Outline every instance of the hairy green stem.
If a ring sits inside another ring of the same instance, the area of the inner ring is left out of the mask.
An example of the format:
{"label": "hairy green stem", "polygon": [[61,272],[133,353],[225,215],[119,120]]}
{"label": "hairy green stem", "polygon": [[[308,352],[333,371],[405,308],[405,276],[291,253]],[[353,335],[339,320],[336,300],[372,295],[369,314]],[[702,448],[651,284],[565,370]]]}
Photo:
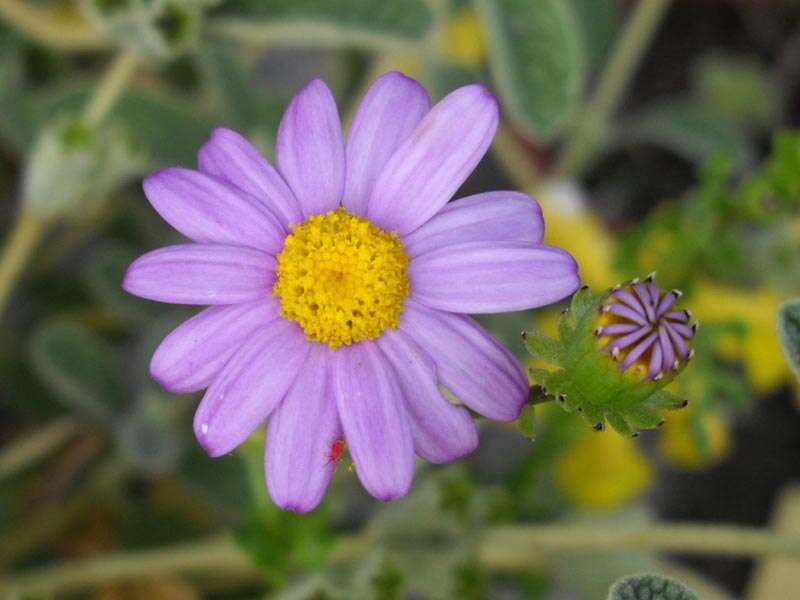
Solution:
{"label": "hairy green stem", "polygon": [[[513,571],[527,568],[535,561],[541,564],[543,555],[559,551],[582,550],[628,549],[699,554],[735,556],[775,556],[800,557],[800,537],[776,534],[769,531],[750,527],[674,523],[630,527],[587,525],[528,525],[508,526],[491,529],[479,540],[477,554],[482,564],[489,569]],[[259,574],[246,554],[227,537],[220,536],[193,543],[161,548],[155,550],[115,554],[81,560],[22,573],[0,583],[0,592],[32,595],[39,594],[76,592],[112,582],[177,573],[201,577],[211,572],[214,576],[258,580]],[[359,560],[373,548],[375,540],[364,534],[341,538],[329,557],[329,564],[339,564]]]}
{"label": "hairy green stem", "polygon": [[79,431],[79,424],[72,418],[66,417],[55,421],[38,430],[31,433],[22,435],[20,440],[13,442],[0,451],[0,480],[10,476],[40,460],[63,445]]}
{"label": "hairy green stem", "polygon": [[608,128],[608,121],[616,110],[625,91],[671,1],[672,0],[640,0],[626,24],[601,75],[595,90],[586,107],[579,113],[581,117],[571,135],[565,142],[555,168],[555,174],[560,178],[574,178],[579,175],[591,158],[605,136]]}

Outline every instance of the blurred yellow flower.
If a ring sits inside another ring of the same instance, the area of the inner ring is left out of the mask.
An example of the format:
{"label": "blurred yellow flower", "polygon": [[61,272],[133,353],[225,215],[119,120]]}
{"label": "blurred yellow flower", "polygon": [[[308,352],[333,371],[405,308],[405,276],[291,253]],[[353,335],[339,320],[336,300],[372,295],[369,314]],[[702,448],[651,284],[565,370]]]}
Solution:
{"label": "blurred yellow flower", "polygon": [[599,433],[592,431],[587,428],[558,460],[556,464],[556,484],[567,499],[577,506],[589,509],[609,509],[623,505],[633,500],[649,487],[652,480],[652,471],[648,462],[633,439],[622,436],[612,430]]}
{"label": "blurred yellow flower", "polygon": [[563,248],[572,253],[579,265],[582,282],[597,290],[607,288],[623,278],[613,269],[613,254],[614,244],[611,236],[602,223],[589,209],[583,190],[573,183],[565,180],[546,184],[534,194],[542,207],[546,227],[545,232],[545,242]]}
{"label": "blurred yellow flower", "polygon": [[444,27],[441,40],[441,51],[444,58],[451,63],[458,66],[468,68],[476,68],[481,66],[485,60],[487,52],[487,44],[486,37],[479,18],[474,9],[468,7],[460,10],[453,14]]}
{"label": "blurred yellow flower", "polygon": [[752,290],[732,288],[708,282],[700,282],[691,300],[692,309],[701,322],[728,321],[736,320],[745,325],[746,329],[743,340],[732,334],[722,339],[719,350],[724,357],[742,362],[749,380],[756,391],[762,394],[771,392],[789,380],[790,372],[781,352],[776,329],[776,316],[781,300],[773,291],[764,288]]}
{"label": "blurred yellow flower", "polygon": [[722,460],[727,455],[731,445],[729,429],[724,419],[716,413],[706,413],[701,419],[701,426],[708,441],[708,447],[703,452],[697,445],[691,431],[691,409],[670,412],[664,425],[658,445],[659,452],[667,463],[675,467],[690,470],[697,470],[710,467]]}

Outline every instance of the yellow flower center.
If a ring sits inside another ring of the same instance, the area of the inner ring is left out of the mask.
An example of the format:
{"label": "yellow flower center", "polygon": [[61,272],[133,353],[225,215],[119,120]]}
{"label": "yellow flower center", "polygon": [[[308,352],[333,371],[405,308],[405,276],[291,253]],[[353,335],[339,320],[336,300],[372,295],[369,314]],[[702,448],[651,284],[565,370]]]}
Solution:
{"label": "yellow flower center", "polygon": [[397,328],[404,301],[409,292],[409,282],[406,272],[408,257],[397,234],[383,231],[365,219],[350,214],[341,208],[326,214],[311,217],[301,224],[292,227],[292,233],[286,237],[284,247],[277,257],[277,280],[272,293],[280,298],[281,315],[300,324],[309,340],[325,343],[332,349],[379,336],[386,328]]}

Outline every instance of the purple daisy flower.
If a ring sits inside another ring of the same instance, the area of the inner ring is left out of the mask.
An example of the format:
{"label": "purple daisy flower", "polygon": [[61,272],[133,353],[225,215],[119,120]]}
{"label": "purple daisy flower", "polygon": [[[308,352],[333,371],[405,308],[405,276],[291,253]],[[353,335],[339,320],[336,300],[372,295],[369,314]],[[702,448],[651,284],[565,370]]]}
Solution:
{"label": "purple daisy flower", "polygon": [[625,285],[614,288],[608,302],[601,307],[600,325],[595,331],[595,335],[600,338],[604,349],[618,362],[621,370],[625,371],[631,368],[639,370],[645,380],[660,380],[664,375],[677,370],[682,363],[692,358],[694,351],[690,346],[698,325],[696,321],[690,325],[691,315],[690,310],[676,310],[674,306],[681,294],[679,290],[662,292],[654,282],[654,274],[650,274],[643,283],[636,279]]}
{"label": "purple daisy flower", "polygon": [[[266,482],[272,499],[285,510],[309,511],[321,501],[345,442],[363,486],[383,502],[405,496],[412,482],[415,454],[433,463],[445,463],[470,453],[477,445],[477,429],[466,407],[494,420],[514,420],[529,394],[526,375],[511,353],[463,313],[487,313],[525,309],[553,303],[572,293],[579,284],[576,263],[568,253],[542,244],[543,224],[540,208],[529,196],[511,191],[479,194],[447,204],[488,149],[499,121],[496,99],[480,85],[460,87],[431,108],[426,90],[417,82],[394,71],[377,79],[364,96],[344,142],[335,100],[322,80],[311,81],[292,101],[281,121],[276,142],[277,170],[240,134],[218,128],[199,152],[199,171],[169,167],[144,180],[146,197],[163,218],[194,243],[160,248],[137,259],[129,268],[122,286],[131,294],[164,302],[210,306],[166,336],[151,360],[151,374],[167,391],[186,393],[208,388],[193,419],[196,437],[212,457],[231,452],[267,419]],[[447,388],[464,406],[452,405],[440,392]]]}

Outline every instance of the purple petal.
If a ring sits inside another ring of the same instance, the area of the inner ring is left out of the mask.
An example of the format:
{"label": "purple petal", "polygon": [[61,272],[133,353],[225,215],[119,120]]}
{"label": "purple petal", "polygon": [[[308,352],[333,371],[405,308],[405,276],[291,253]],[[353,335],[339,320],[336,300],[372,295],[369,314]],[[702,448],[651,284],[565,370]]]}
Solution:
{"label": "purple petal", "polygon": [[646,379],[652,379],[662,372],[662,352],[659,344],[654,344],[652,352],[649,367],[646,377]]}
{"label": "purple petal", "polygon": [[664,371],[668,371],[673,369],[675,358],[674,348],[670,339],[663,327],[659,327],[658,333],[660,345],[662,350]]}
{"label": "purple petal", "polygon": [[658,336],[658,332],[654,332],[649,335],[629,352],[621,364],[621,367],[623,371],[628,368],[655,342]]}
{"label": "purple petal", "polygon": [[343,205],[350,213],[362,216],[366,214],[368,202],[377,177],[395,151],[409,136],[430,107],[429,95],[418,82],[398,72],[389,72],[375,80],[363,97],[349,129],[346,147],[346,175]]}
{"label": "purple petal", "polygon": [[668,322],[669,327],[675,329],[673,330],[688,339],[693,338],[694,334],[694,330],[690,327],[684,324]]}
{"label": "purple petal", "polygon": [[675,331],[673,329],[674,325],[667,322],[661,326],[666,330],[676,349],[679,357],[682,360],[686,358],[689,353],[689,349],[683,338]]}
{"label": "purple petal", "polygon": [[304,218],[336,209],[342,199],[345,174],[345,158],[340,121],[335,101],[330,91],[323,81],[316,79],[308,84],[294,97],[282,118],[277,134],[276,153],[278,168],[298,199]]}
{"label": "purple petal", "polygon": [[643,305],[635,296],[626,290],[622,289],[614,292],[613,296],[645,318],[647,318]]}
{"label": "purple petal", "polygon": [[575,261],[566,251],[543,245],[531,246],[518,242],[469,242],[440,248],[411,259],[408,270],[413,299],[433,308],[462,313],[492,313],[519,310],[543,306],[558,301],[576,290],[580,284]]}
{"label": "purple petal", "polygon": [[621,304],[613,303],[604,305],[603,310],[604,311],[629,320],[643,326],[649,325],[643,315],[627,306]]}
{"label": "purple petal", "polygon": [[274,213],[285,227],[302,222],[303,218],[299,203],[282,177],[259,151],[251,143],[238,133],[229,129],[219,128],[214,130],[209,140],[198,152],[198,166],[201,171],[225,180],[264,202]]}
{"label": "purple petal", "polygon": [[616,323],[603,326],[599,329],[599,335],[604,336],[623,335],[639,330],[642,326],[635,324],[625,324]]}
{"label": "purple petal", "polygon": [[656,306],[658,303],[660,295],[660,291],[658,287],[651,280],[646,284],[653,306]]}
{"label": "purple petal", "polygon": [[331,455],[331,446],[343,436],[332,389],[329,364],[331,354],[326,347],[320,344],[313,344],[304,365],[285,398],[275,410],[269,420],[265,450],[265,468],[267,488],[272,499],[280,508],[297,512],[308,512],[317,506],[321,500],[336,468],[336,461]]}
{"label": "purple petal", "polygon": [[246,302],[268,297],[275,278],[275,258],[266,253],[250,248],[212,244],[186,244],[161,248],[141,256],[131,264],[126,273],[122,285],[126,291],[140,297],[169,303],[198,305],[231,304]]}
{"label": "purple petal", "polygon": [[215,306],[204,310],[175,329],[163,340],[154,353],[150,363],[150,373],[164,388],[173,393],[190,393],[206,388],[231,357],[255,330],[277,318],[279,314],[279,308],[274,298],[265,297],[252,302],[227,306]]}
{"label": "purple petal", "polygon": [[222,180],[199,172],[181,168],[169,168],[158,171],[144,180],[143,187],[147,198],[158,213],[178,231],[193,241],[240,245],[260,249],[275,255],[282,247],[286,232],[277,217],[258,199]]}
{"label": "purple petal", "polygon": [[687,311],[674,311],[667,313],[666,318],[672,320],[678,321],[684,323],[688,322],[690,317]]}
{"label": "purple petal", "polygon": [[194,416],[194,431],[199,442],[211,456],[216,457],[231,451],[241,444],[255,429],[259,427],[284,397],[300,371],[310,348],[300,328],[295,324],[283,319],[278,319],[253,333],[228,362],[206,392]]}
{"label": "purple petal", "polygon": [[544,226],[541,209],[536,201],[526,194],[508,191],[501,191],[478,194],[451,202],[426,223],[403,240],[407,253],[412,257],[446,246],[467,242],[506,242],[510,241],[531,244],[541,243],[544,230]]}
{"label": "purple petal", "polygon": [[650,295],[646,287],[642,283],[634,286],[634,291],[640,300],[647,317],[652,322],[656,319]]}
{"label": "purple petal", "polygon": [[467,317],[430,309],[407,299],[406,310],[402,313],[400,329],[412,338],[435,359],[439,381],[465,405],[488,418],[501,421],[510,421],[517,418],[528,396],[528,386],[527,377],[518,362],[509,351],[471,319]]}
{"label": "purple petal", "polygon": [[670,292],[663,297],[656,310],[656,314],[659,318],[663,315],[674,305],[678,298],[677,294]]}
{"label": "purple petal", "polygon": [[434,106],[420,122],[410,137],[391,157],[376,181],[369,204],[368,216],[377,226],[405,235],[415,230],[443,207],[470,174],[488,149],[498,124],[498,111],[496,99],[483,86],[471,85],[455,90]]}
{"label": "purple petal", "polygon": [[640,327],[638,330],[613,340],[606,345],[609,347],[614,348],[618,348],[621,350],[629,346],[651,332],[651,328],[647,327]]}
{"label": "purple petal", "polygon": [[402,497],[409,491],[414,471],[414,448],[400,387],[393,369],[377,346],[370,341],[336,349],[333,376],[335,394],[338,410],[350,453],[354,461],[356,471],[362,483],[369,493],[381,501],[389,501]]}
{"label": "purple petal", "polygon": [[440,464],[450,462],[469,454],[478,446],[478,433],[472,418],[466,409],[451,405],[441,394],[437,386],[435,363],[407,334],[397,330],[386,330],[376,342],[394,367],[399,379],[405,400],[415,448],[418,455],[432,463]]}

